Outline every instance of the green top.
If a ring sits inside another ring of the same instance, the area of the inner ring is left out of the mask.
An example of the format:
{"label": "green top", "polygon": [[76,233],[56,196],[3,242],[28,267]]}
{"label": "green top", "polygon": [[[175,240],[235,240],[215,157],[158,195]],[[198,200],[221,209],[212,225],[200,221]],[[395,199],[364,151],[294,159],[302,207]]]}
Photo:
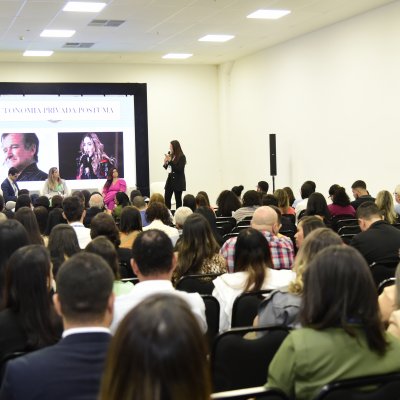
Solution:
{"label": "green top", "polygon": [[129,292],[133,290],[134,286],[132,283],[133,282],[114,281],[113,286],[113,294],[114,292],[115,296],[119,296],[124,294],[128,294]]}
{"label": "green top", "polygon": [[357,377],[395,372],[400,372],[400,340],[387,333],[386,338],[389,345],[385,354],[381,356],[369,349],[365,337],[360,328],[356,338],[350,336],[341,328],[331,328],[319,331],[311,328],[302,328],[291,332],[282,344],[269,366],[267,387],[281,388],[288,396],[294,397],[298,400],[304,400],[313,399],[319,392],[325,384],[335,381]]}

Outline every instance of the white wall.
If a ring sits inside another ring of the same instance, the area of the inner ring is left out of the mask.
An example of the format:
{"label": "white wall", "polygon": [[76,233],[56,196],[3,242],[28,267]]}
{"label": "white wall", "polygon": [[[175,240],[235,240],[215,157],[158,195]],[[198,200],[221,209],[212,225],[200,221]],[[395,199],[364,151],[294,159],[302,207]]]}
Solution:
{"label": "white wall", "polygon": [[221,140],[224,145],[222,179],[226,186],[242,183],[246,189],[252,189],[257,181],[269,176],[268,133],[277,133],[278,174],[275,187],[292,186],[296,195],[302,182],[309,179],[317,181],[317,190],[326,194],[329,186],[334,183],[345,185],[351,195],[350,184],[357,179],[365,179],[372,194],[384,188],[392,191],[400,179],[397,173],[400,120],[400,54],[398,45],[400,41],[400,1],[390,5],[334,25],[220,67],[219,71],[221,119]]}
{"label": "white wall", "polygon": [[214,199],[221,188],[221,173],[219,169],[218,123],[219,119],[218,104],[218,75],[216,66],[141,65],[97,64],[5,63],[0,63],[1,82],[68,82],[147,83],[148,103],[150,175],[150,182],[166,180],[166,173],[162,166],[164,154],[169,148],[169,142],[175,139],[179,140],[187,157],[188,163],[186,168],[187,186],[188,191],[195,194],[200,190],[208,190]]}

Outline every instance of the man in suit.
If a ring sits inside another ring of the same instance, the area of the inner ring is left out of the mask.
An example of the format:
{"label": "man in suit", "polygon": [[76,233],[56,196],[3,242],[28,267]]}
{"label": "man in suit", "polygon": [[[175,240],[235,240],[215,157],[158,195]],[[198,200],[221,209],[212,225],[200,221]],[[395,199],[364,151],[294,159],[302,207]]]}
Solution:
{"label": "man in suit", "polygon": [[110,329],[114,332],[123,318],[129,311],[146,298],[154,294],[163,293],[172,294],[180,297],[187,303],[197,320],[203,332],[207,332],[207,324],[205,316],[205,305],[203,300],[198,293],[188,293],[183,291],[175,290],[171,282],[172,274],[176,265],[176,258],[170,238],[162,231],[155,229],[142,232],[138,235],[133,244],[131,264],[134,273],[138,277],[139,281],[128,294],[117,297],[114,306],[114,318]]}
{"label": "man in suit", "polygon": [[55,309],[63,319],[64,331],[62,339],[56,344],[15,359],[8,362],[5,373],[0,393],[0,399],[26,400],[35,399],[47,400],[96,399],[98,393],[106,355],[111,336],[108,328],[111,322],[112,318],[114,296],[112,292],[113,282],[113,275],[111,269],[104,260],[95,254],[85,253],[80,253],[73,256],[62,265],[57,276],[57,292],[54,296]]}
{"label": "man in suit", "polygon": [[3,164],[9,167],[14,167],[19,171],[18,181],[43,181],[47,179],[48,175],[37,167],[38,160],[39,144],[38,136],[34,133],[3,133],[1,137],[1,141],[4,158]]}
{"label": "man in suit", "polygon": [[358,206],[357,213],[357,217],[359,222],[360,228],[362,232],[354,236],[350,244],[358,250],[364,257],[370,266],[372,263],[383,264],[389,266],[396,265],[399,261],[400,237],[400,231],[383,220],[382,214],[374,202],[364,202]]}
{"label": "man in suit", "polygon": [[8,171],[8,177],[2,182],[1,187],[1,188],[3,192],[4,201],[5,205],[8,201],[16,201],[18,194],[19,189],[17,183],[16,183],[18,176],[18,171],[15,167],[11,167]]}

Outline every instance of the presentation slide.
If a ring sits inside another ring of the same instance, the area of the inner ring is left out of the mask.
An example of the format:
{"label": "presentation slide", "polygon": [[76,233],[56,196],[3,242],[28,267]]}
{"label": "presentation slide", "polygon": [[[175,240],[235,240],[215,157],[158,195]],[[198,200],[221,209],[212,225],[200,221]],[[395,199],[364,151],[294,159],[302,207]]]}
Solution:
{"label": "presentation slide", "polygon": [[110,170],[117,167],[120,177],[125,179],[129,188],[136,185],[135,115],[134,110],[134,96],[109,95],[105,96],[95,95],[24,95],[1,95],[0,100],[0,128],[2,152],[1,157],[0,180],[6,179],[9,167],[15,167],[21,172],[18,180],[19,187],[40,191],[51,167],[58,167],[61,178],[66,179],[69,189],[101,189]]}

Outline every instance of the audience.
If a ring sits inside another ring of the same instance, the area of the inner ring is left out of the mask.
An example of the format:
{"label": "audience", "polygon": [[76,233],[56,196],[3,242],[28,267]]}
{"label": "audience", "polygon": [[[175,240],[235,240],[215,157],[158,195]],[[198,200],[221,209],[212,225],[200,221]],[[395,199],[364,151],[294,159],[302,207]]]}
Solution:
{"label": "audience", "polygon": [[91,253],[96,254],[103,258],[111,269],[114,277],[113,290],[114,295],[118,296],[129,293],[133,288],[133,284],[130,282],[124,282],[120,280],[119,266],[118,261],[118,255],[114,245],[104,236],[98,236],[89,243],[85,249],[85,251]]}
{"label": "audience", "polygon": [[390,224],[394,224],[394,223],[398,222],[398,216],[395,211],[394,206],[393,198],[390,192],[386,190],[381,190],[383,191],[378,192],[375,202],[378,208],[381,212],[384,220]]}
{"label": "audience", "polygon": [[63,201],[63,215],[69,224],[76,232],[80,248],[84,249],[91,239],[90,233],[90,229],[86,228],[83,224],[83,220],[85,216],[84,203],[84,197],[81,192],[74,192],[73,196],[66,197]]}
{"label": "audience", "polygon": [[10,258],[6,266],[5,275],[4,295],[0,315],[0,360],[14,352],[30,352],[56,343],[61,336],[62,329],[60,320],[55,313],[51,299],[50,292],[52,284],[51,264],[49,254],[43,246],[37,245],[29,245],[16,250]]}
{"label": "audience", "polygon": [[18,249],[29,244],[29,239],[27,231],[21,223],[13,219],[11,219],[4,221],[0,221],[0,301],[3,297],[3,291],[4,281],[5,267],[11,255]]}
{"label": "audience", "polygon": [[32,203],[29,194],[22,194],[17,197],[17,198],[15,206],[15,212],[17,212],[20,208],[25,207],[32,208]]}
{"label": "audience", "polygon": [[142,221],[140,211],[136,207],[128,206],[122,209],[119,225],[120,234],[119,232],[120,244],[120,248],[131,249],[134,241],[139,233],[142,231]]}
{"label": "audience", "polygon": [[146,214],[147,205],[144,197],[140,196],[135,196],[131,201],[133,206],[137,208],[139,210],[141,217],[142,223],[142,227],[144,227],[148,225],[150,223],[147,221]]}
{"label": "audience", "polygon": [[319,218],[315,216],[304,216],[299,222],[297,226],[297,231],[294,237],[295,239],[297,249],[300,249],[304,240],[310,232],[311,232],[315,229],[320,228],[324,228],[325,226],[324,222]]}
{"label": "audience", "polygon": [[219,217],[232,217],[233,213],[241,207],[241,203],[240,200],[236,194],[229,190],[223,190],[219,195],[216,201],[217,208],[216,215]]}
{"label": "audience", "polygon": [[389,323],[387,331],[396,337],[400,339],[400,275],[400,264],[396,267],[395,280],[396,278],[395,285],[389,286],[385,288],[383,292],[379,298],[379,302],[382,319],[385,323]]}
{"label": "audience", "polygon": [[67,224],[67,220],[64,218],[64,214],[62,208],[55,208],[50,211],[48,217],[45,233],[45,236],[49,236],[52,230],[56,225],[63,224]]}
{"label": "audience", "polygon": [[289,198],[289,205],[294,208],[295,197],[293,192],[291,188],[289,187],[284,187],[283,189],[287,194]]}
{"label": "audience", "polygon": [[59,224],[53,228],[50,234],[48,244],[48,249],[50,253],[51,260],[53,267],[53,274],[56,278],[59,269],[63,262],[67,259],[71,257],[75,254],[80,252],[79,242],[75,231],[70,225],[66,224]]}
{"label": "audience", "polygon": [[113,276],[110,269],[102,258],[96,255],[83,252],[72,257],[63,264],[57,276],[57,292],[54,296],[54,303],[57,313],[62,317],[64,328],[63,338],[56,344],[8,362],[0,395],[1,399],[29,400],[38,399],[45,400],[96,399],[99,391],[100,381],[104,366],[107,349],[111,338],[108,328],[112,319],[113,304],[114,296],[112,292]]}
{"label": "audience", "polygon": [[186,194],[183,199],[183,203],[182,205],[189,208],[194,212],[196,208],[196,201],[195,197],[191,194]]}
{"label": "audience", "polygon": [[242,207],[241,207],[234,212],[233,212],[232,216],[238,221],[242,220],[246,217],[251,217],[254,213],[256,209],[260,206],[261,202],[260,197],[258,192],[254,190],[248,190],[243,196],[243,202]]}
{"label": "audience", "polygon": [[299,327],[298,315],[303,291],[303,276],[310,263],[318,253],[329,246],[342,244],[341,238],[329,228],[317,228],[310,233],[304,241],[299,252],[296,256],[293,266],[293,270],[296,274],[294,280],[290,282],[288,286],[280,288],[272,293],[265,302],[260,305],[258,316],[258,320],[255,321],[255,325],[265,326],[272,325],[283,325],[293,327]]}
{"label": "audience", "polygon": [[329,192],[332,203],[328,205],[328,209],[331,216],[334,217],[338,216],[349,215],[355,218],[355,211],[354,207],[350,203],[350,199],[345,190],[346,189],[338,185],[334,185],[330,188]]}
{"label": "audience", "polygon": [[49,213],[47,209],[43,206],[38,206],[33,209],[38,225],[40,232],[43,238],[45,235],[48,218]]}
{"label": "audience", "polygon": [[[278,220],[278,216],[275,210],[268,206],[260,206],[254,213],[251,222],[251,227],[263,233],[267,240],[271,252],[272,262],[272,267],[275,269],[290,269],[293,262],[294,253],[293,244],[290,238],[284,236],[278,237],[280,226]],[[227,261],[229,272],[233,272],[234,268],[235,245],[238,237],[232,237],[227,240],[221,248],[220,252]]]}
{"label": "audience", "polygon": [[315,192],[308,197],[307,206],[305,212],[305,216],[314,216],[318,217],[324,221],[325,225],[330,226],[331,222],[331,216],[327,204],[325,197],[321,193]]}
{"label": "audience", "polygon": [[179,234],[181,235],[184,224],[186,220],[193,212],[189,207],[183,206],[177,209],[174,214],[174,218],[175,226],[178,230]]}
{"label": "audience", "polygon": [[296,213],[295,209],[291,207],[289,203],[289,199],[288,195],[286,191],[282,189],[277,189],[273,194],[276,199],[278,204],[277,205],[281,211],[282,215],[283,214],[295,215]]}
{"label": "audience", "polygon": [[153,294],[160,293],[170,293],[180,297],[187,302],[199,323],[203,332],[207,331],[207,324],[205,318],[205,306],[201,296],[197,293],[189,293],[175,290],[172,285],[171,280],[176,263],[176,259],[171,241],[165,233],[159,230],[154,229],[140,233],[133,244],[131,264],[133,270],[139,281],[131,292],[125,295],[117,297],[114,306],[114,317],[111,328],[114,332],[124,316],[133,308],[143,300]]}
{"label": "audience", "polygon": [[207,221],[210,225],[211,231],[215,239],[219,245],[220,247],[224,242],[224,241],[221,236],[217,229],[217,223],[216,216],[214,212],[210,207],[206,206],[200,206],[198,207],[197,207],[194,213],[202,215]]}
{"label": "audience", "polygon": [[105,208],[104,207],[104,202],[103,197],[99,192],[95,192],[90,196],[89,201],[89,207],[86,211],[83,223],[85,227],[90,228],[91,221],[95,215],[96,216],[99,213],[104,212]]}
{"label": "audience", "polygon": [[121,323],[112,341],[108,354],[100,392],[99,400],[146,399],[176,399],[209,400],[211,391],[211,386],[206,344],[202,333],[187,303],[178,297],[166,294],[152,295],[128,313]]}
{"label": "audience", "polygon": [[291,398],[302,400],[314,398],[324,385],[330,382],[355,377],[400,372],[400,341],[389,334],[385,333],[379,317],[376,289],[367,264],[360,254],[349,246],[330,246],[320,252],[310,264],[304,275],[304,286],[303,303],[300,313],[300,321],[303,327],[292,331],[280,347],[269,366],[267,386],[281,389]]}
{"label": "audience", "polygon": [[124,208],[130,205],[129,197],[128,197],[126,193],[122,192],[118,192],[115,196],[115,207],[112,211],[112,214],[113,218],[117,221],[120,219],[121,213]]}
{"label": "audience", "polygon": [[357,217],[359,221],[359,225],[362,232],[354,236],[350,244],[360,252],[364,257],[369,265],[374,263],[379,264],[383,264],[387,266],[396,266],[399,261],[400,235],[400,230],[392,226],[382,219],[382,215],[376,204],[368,201],[359,205],[357,209]]}
{"label": "audience", "polygon": [[174,272],[174,281],[176,282],[183,276],[189,274],[199,274],[222,273],[227,272],[226,262],[223,256],[218,253],[220,247],[215,239],[208,222],[203,216],[197,213],[194,213],[187,218],[183,227],[182,235],[177,244],[176,248],[178,255],[177,266]]}
{"label": "audience", "polygon": [[269,185],[268,182],[264,181],[259,181],[256,188],[257,192],[267,193],[269,189]]}
{"label": "audience", "polygon": [[110,214],[106,213],[98,213],[92,220],[91,224],[90,233],[91,239],[94,239],[99,236],[104,236],[114,245],[115,249],[118,249],[120,244],[120,233],[116,225],[114,220]]}
{"label": "audience", "polygon": [[295,200],[295,201],[292,205],[293,209],[294,207],[296,211],[296,220],[300,219],[302,215],[302,211],[305,211],[307,207],[308,199],[311,195],[311,194],[315,192],[316,188],[316,184],[312,181],[307,181],[302,184],[301,189],[300,187],[301,200]]}
{"label": "audience", "polygon": [[148,207],[146,211],[146,217],[150,224],[143,228],[143,232],[144,231],[155,229],[161,230],[166,233],[171,240],[172,244],[175,245],[179,237],[179,233],[177,229],[171,226],[171,220],[170,213],[167,207],[162,203],[158,202],[152,202]]}
{"label": "audience", "polygon": [[271,252],[267,240],[262,233],[251,227],[240,232],[235,245],[234,264],[234,273],[227,273],[218,277],[213,281],[215,288],[211,294],[220,302],[220,331],[224,331],[230,328],[231,324],[232,309],[235,298],[243,292],[256,291],[263,289],[275,289],[288,284],[293,279],[294,275],[291,270],[274,270],[272,267]]}
{"label": "audience", "polygon": [[355,208],[353,209],[357,210],[358,206],[367,201],[372,202],[376,201],[375,200],[369,193],[367,189],[366,184],[365,182],[361,180],[357,180],[351,185],[353,195],[355,199],[355,200],[351,202],[351,205]]}
{"label": "audience", "polygon": [[29,244],[36,244],[43,245],[44,243],[43,237],[42,237],[40,232],[38,223],[34,213],[32,209],[27,207],[23,207],[18,209],[15,214],[14,218],[22,224],[25,228],[28,234],[29,240]]}
{"label": "audience", "polygon": [[394,204],[395,210],[395,212],[398,214],[396,215],[400,215],[400,185],[397,185],[394,191],[395,205]]}

